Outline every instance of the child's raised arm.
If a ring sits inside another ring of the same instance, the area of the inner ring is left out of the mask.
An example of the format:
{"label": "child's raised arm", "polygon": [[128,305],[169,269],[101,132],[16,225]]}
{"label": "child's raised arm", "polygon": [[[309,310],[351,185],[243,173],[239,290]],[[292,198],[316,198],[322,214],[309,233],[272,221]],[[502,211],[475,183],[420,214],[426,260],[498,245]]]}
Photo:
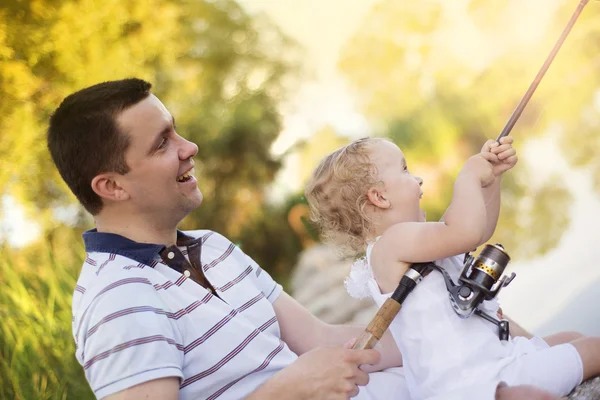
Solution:
{"label": "child's raised arm", "polygon": [[511,146],[514,141],[512,136],[507,136],[500,139],[500,144],[493,140],[488,140],[481,149],[481,152],[487,152],[496,154],[499,159],[493,163],[493,171],[496,178],[493,183],[484,189],[484,196],[486,204],[487,221],[486,230],[480,245],[488,241],[494,233],[500,212],[501,190],[501,175],[515,166],[518,160],[518,156],[516,154],[516,150]]}
{"label": "child's raised arm", "polygon": [[470,251],[479,245],[483,237],[487,223],[486,207],[482,189],[494,182],[495,177],[491,162],[497,161],[497,157],[494,153],[484,152],[473,156],[468,159],[455,181],[453,198],[442,222],[404,222],[393,225],[386,230],[375,247],[374,252],[387,254],[386,259],[396,261],[413,263],[431,261],[440,259]]}

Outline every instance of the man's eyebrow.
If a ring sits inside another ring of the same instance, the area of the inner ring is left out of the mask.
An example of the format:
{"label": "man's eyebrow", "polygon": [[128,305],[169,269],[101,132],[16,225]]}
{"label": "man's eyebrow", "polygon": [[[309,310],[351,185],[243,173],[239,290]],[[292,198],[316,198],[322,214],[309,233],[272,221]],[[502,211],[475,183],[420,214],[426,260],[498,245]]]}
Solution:
{"label": "man's eyebrow", "polygon": [[166,126],[157,134],[156,134],[151,146],[148,152],[148,156],[154,153],[158,145],[162,139],[164,135],[168,133],[173,129],[175,129],[175,120],[173,116],[172,117],[172,125],[168,126]]}

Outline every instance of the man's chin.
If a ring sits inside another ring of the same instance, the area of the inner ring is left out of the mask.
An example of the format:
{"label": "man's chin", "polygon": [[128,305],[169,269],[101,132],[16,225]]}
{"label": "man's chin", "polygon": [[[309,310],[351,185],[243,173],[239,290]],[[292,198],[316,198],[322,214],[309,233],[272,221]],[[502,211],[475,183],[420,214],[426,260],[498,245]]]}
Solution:
{"label": "man's chin", "polygon": [[184,207],[187,213],[188,214],[192,212],[196,209],[201,205],[203,200],[203,196],[201,192],[199,190],[191,196],[187,196],[187,197],[184,203]]}
{"label": "man's chin", "polygon": [[198,191],[195,195],[191,200],[192,205],[193,209],[195,209],[199,207],[202,204],[203,200],[203,195],[198,189]]}

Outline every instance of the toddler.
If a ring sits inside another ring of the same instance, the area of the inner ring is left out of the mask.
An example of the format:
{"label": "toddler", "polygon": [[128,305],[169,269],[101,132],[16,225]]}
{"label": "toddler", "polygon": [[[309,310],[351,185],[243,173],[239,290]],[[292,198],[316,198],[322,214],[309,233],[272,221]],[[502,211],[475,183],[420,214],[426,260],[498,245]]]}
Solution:
{"label": "toddler", "polygon": [[[501,138],[500,143],[489,139],[480,152],[467,160],[455,181],[452,200],[441,222],[428,222],[420,204],[423,180],[410,172],[402,152],[394,143],[382,138],[358,139],[323,158],[307,185],[306,194],[314,220],[318,223],[325,238],[354,255],[367,252],[365,256],[355,262],[346,285],[351,295],[370,295],[380,306],[392,293],[411,263],[433,261],[446,270],[456,283],[463,266],[463,255],[489,240],[495,230],[500,208],[500,176],[517,163],[516,150],[512,147],[513,137]],[[413,400],[421,400],[486,381],[500,380],[512,385],[530,384],[544,389],[558,396],[564,396],[584,380],[600,374],[600,338],[564,332],[547,338],[516,336],[513,331],[508,341],[499,341],[496,326],[475,315],[463,320],[453,311],[442,275],[437,271],[431,271],[409,296],[389,328],[402,354],[408,386]],[[480,308],[490,316],[499,312],[496,300],[481,303]]]}

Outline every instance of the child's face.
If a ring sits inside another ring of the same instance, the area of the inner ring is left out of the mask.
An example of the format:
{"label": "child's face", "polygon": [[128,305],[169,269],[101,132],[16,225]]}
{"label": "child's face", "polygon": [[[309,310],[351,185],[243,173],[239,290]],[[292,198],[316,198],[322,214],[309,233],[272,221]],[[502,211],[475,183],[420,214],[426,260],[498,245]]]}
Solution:
{"label": "child's face", "polygon": [[383,183],[383,188],[381,188],[381,195],[388,201],[391,206],[389,211],[395,222],[424,222],[426,216],[424,211],[420,207],[420,199],[423,193],[421,187],[423,180],[409,172],[405,158],[401,150],[393,143],[386,141],[380,141],[374,145],[370,155],[372,162],[376,165],[378,172],[378,177]]}

